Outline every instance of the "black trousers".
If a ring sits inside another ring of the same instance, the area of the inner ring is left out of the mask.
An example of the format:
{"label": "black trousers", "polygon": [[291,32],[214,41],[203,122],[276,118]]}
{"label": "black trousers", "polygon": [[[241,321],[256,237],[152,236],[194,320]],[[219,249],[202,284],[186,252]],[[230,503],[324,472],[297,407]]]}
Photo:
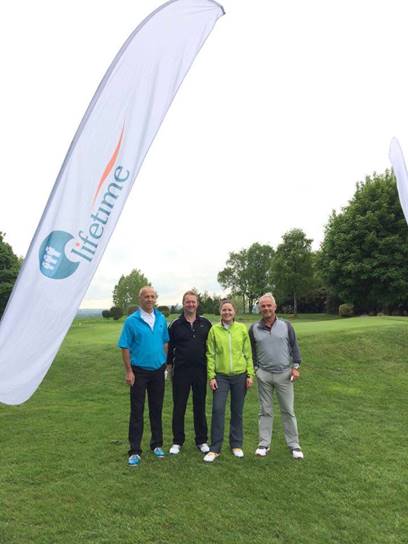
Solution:
{"label": "black trousers", "polygon": [[205,367],[183,367],[177,368],[177,365],[174,370],[172,383],[173,389],[173,416],[172,420],[173,440],[173,444],[183,445],[185,438],[184,424],[186,408],[190,392],[192,389],[195,438],[196,445],[207,442],[208,438],[208,430],[205,410],[207,385],[207,372]]}
{"label": "black trousers", "polygon": [[162,447],[163,443],[162,418],[162,411],[165,387],[164,376],[165,364],[157,370],[151,371],[132,366],[135,377],[134,383],[130,390],[130,408],[129,431],[129,440],[130,446],[129,455],[142,453],[141,444],[144,426],[144,414],[145,396],[147,391],[151,432],[150,448]]}

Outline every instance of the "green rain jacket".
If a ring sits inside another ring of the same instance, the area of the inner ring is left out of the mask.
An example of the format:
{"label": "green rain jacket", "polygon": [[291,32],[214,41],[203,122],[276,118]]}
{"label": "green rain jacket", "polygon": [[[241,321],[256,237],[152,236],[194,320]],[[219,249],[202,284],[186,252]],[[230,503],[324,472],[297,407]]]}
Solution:
{"label": "green rain jacket", "polygon": [[216,373],[230,375],[246,373],[248,377],[254,377],[254,371],[250,339],[248,334],[247,327],[241,323],[234,322],[227,330],[221,323],[216,324],[210,329],[207,341],[207,367],[209,380],[215,378]]}

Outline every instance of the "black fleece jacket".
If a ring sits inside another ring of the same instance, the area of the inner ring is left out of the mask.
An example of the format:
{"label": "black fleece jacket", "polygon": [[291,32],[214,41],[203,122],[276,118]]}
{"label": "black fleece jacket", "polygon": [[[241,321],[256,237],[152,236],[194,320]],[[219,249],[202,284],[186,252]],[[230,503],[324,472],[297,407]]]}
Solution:
{"label": "black fleece jacket", "polygon": [[209,331],[212,325],[209,320],[199,315],[192,325],[185,318],[183,313],[180,317],[173,321],[169,327],[169,338],[167,360],[167,364],[173,365],[178,368],[182,366],[185,367],[206,367],[206,342]]}

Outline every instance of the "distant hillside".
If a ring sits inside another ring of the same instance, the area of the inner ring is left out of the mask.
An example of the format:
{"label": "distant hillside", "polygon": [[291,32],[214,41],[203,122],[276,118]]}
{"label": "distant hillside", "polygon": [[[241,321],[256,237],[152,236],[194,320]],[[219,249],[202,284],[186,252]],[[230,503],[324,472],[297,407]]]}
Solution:
{"label": "distant hillside", "polygon": [[77,317],[94,317],[96,316],[101,317],[101,311],[102,313],[103,309],[88,309],[84,308],[86,309],[78,309],[76,316]]}

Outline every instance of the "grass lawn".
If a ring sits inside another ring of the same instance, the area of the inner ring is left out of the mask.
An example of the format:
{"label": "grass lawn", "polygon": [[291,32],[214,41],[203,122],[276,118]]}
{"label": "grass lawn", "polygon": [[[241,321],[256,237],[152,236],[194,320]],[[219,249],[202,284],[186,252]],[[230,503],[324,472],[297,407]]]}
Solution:
{"label": "grass lawn", "polygon": [[[92,319],[74,322],[59,354],[38,392],[24,405],[13,407],[0,405],[0,544],[128,544],[210,544],[214,543],[289,544],[400,544],[407,542],[408,528],[408,440],[406,431],[408,422],[408,318],[367,317],[338,320],[297,319],[293,322],[298,335],[304,361],[301,379],[296,385],[296,409],[305,461],[292,460],[284,443],[280,417],[276,416],[272,449],[268,457],[261,459],[254,456],[257,440],[257,401],[255,388],[248,393],[245,408],[245,459],[235,459],[225,443],[223,454],[211,465],[206,465],[193,443],[191,405],[187,413],[187,441],[179,456],[158,461],[148,450],[149,426],[145,429],[143,461],[140,467],[127,468],[128,394],[119,352],[115,345],[122,323]],[[166,450],[171,444],[171,390],[167,383],[164,414]]]}

